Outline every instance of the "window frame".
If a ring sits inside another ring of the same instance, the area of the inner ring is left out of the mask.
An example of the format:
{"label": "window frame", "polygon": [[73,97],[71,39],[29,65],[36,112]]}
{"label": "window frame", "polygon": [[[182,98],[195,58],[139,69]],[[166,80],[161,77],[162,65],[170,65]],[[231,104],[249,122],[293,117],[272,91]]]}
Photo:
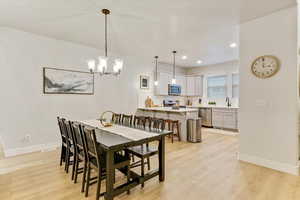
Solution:
{"label": "window frame", "polygon": [[[210,75],[206,77],[206,97],[209,99],[222,99],[227,97],[228,95],[228,75],[226,74],[213,74],[215,75]],[[225,82],[223,86],[209,86],[209,79],[214,77],[225,77]],[[209,88],[224,88],[224,95],[225,93],[224,97],[209,96]]]}

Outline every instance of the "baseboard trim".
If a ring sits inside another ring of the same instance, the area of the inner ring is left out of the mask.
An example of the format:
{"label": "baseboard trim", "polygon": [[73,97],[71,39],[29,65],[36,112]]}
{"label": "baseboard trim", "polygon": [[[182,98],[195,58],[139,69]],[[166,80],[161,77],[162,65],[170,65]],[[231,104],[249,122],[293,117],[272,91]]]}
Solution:
{"label": "baseboard trim", "polygon": [[287,173],[294,175],[299,176],[299,162],[298,165],[292,165],[275,161],[270,160],[259,157],[239,153],[238,156],[238,160],[254,164],[265,167],[273,169],[279,171]]}
{"label": "baseboard trim", "polygon": [[54,150],[60,146],[60,144],[58,143],[50,143],[46,144],[42,144],[30,146],[21,148],[17,148],[4,150],[5,157],[10,157],[24,154],[28,153],[37,152],[44,152]]}

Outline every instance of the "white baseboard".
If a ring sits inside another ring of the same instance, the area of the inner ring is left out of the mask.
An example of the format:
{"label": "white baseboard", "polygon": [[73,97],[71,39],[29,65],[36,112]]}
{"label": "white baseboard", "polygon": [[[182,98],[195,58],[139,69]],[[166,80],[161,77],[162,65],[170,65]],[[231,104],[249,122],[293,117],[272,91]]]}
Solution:
{"label": "white baseboard", "polygon": [[259,157],[239,153],[238,156],[238,160],[254,164],[269,168],[283,172],[299,176],[299,164],[297,165],[293,165],[285,163],[277,162],[278,161],[269,160]]}
{"label": "white baseboard", "polygon": [[47,144],[42,144],[30,146],[21,148],[17,148],[4,150],[5,157],[10,157],[14,156],[28,153],[37,152],[41,151],[42,152],[54,150],[60,146],[60,144],[58,143],[49,143]]}

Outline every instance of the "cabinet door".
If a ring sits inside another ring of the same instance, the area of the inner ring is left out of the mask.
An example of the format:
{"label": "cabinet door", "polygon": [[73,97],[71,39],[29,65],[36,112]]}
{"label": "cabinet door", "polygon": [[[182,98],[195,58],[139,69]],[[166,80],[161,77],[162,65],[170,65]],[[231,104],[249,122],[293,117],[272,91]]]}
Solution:
{"label": "cabinet door", "polygon": [[189,78],[189,76],[185,79],[187,80],[187,84],[186,88],[187,87],[186,91],[186,95],[189,96],[195,96],[195,81],[194,77],[190,76]]}
{"label": "cabinet door", "polygon": [[224,112],[221,112],[223,111],[217,109],[213,109],[212,114],[212,124],[215,128],[216,127],[222,128],[224,125]]}
{"label": "cabinet door", "polygon": [[157,87],[156,85],[156,95],[168,95],[168,84],[169,84],[172,77],[170,74],[164,73],[159,73],[159,75],[158,79],[159,83]]}
{"label": "cabinet door", "polygon": [[181,86],[181,96],[185,96],[186,94],[186,77],[184,76],[178,76],[176,77],[177,83],[177,84]]}
{"label": "cabinet door", "polygon": [[196,76],[195,78],[194,76],[195,90],[195,96],[200,96],[200,98],[203,94],[203,80],[202,76]]}
{"label": "cabinet door", "polygon": [[237,115],[235,111],[236,110],[230,110],[226,112],[224,112],[224,128],[233,129],[237,129]]}

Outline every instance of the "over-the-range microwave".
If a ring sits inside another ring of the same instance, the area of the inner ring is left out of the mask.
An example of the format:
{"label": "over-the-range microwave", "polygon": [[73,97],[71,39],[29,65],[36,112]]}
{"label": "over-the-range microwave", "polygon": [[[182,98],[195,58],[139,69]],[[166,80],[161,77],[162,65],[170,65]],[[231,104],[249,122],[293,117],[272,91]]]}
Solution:
{"label": "over-the-range microwave", "polygon": [[173,96],[180,96],[181,94],[181,86],[179,85],[173,84],[169,84],[168,87],[168,95]]}

